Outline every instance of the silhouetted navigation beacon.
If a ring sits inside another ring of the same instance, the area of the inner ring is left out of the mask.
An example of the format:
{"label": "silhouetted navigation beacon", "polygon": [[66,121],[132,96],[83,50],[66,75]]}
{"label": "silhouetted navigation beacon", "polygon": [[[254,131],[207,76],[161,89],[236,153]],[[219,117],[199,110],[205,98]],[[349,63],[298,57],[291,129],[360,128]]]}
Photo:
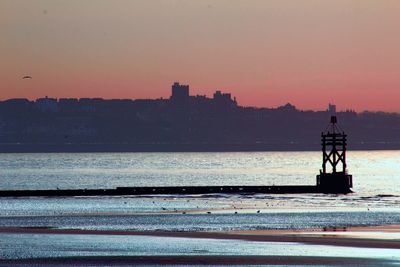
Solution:
{"label": "silhouetted navigation beacon", "polygon": [[322,149],[322,169],[317,177],[317,183],[318,191],[325,193],[348,193],[352,192],[352,176],[347,173],[346,157],[347,139],[346,140],[347,135],[338,127],[336,116],[332,116],[330,123],[325,132],[321,133]]}

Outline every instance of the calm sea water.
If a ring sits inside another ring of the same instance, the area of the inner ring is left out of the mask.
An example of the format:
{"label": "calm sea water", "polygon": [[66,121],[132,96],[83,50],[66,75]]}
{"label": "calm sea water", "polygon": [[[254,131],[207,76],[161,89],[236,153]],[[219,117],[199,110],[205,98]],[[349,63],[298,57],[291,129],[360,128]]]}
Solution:
{"label": "calm sea water", "polygon": [[[348,159],[349,172],[354,176],[355,193],[346,195],[308,194],[269,195],[265,194],[172,196],[58,197],[0,198],[0,227],[34,227],[64,229],[116,230],[137,231],[221,231],[255,229],[292,229],[400,224],[400,151],[349,152]],[[313,185],[321,164],[320,152],[248,152],[242,153],[97,153],[43,154],[0,154],[0,190],[33,189],[112,188],[119,186],[232,185]],[[398,251],[385,249],[347,248],[286,243],[251,242],[246,241],[124,236],[88,235],[14,234],[0,233],[0,258],[15,259],[44,257],[126,255],[281,255],[376,258],[399,262]]]}
{"label": "calm sea water", "polygon": [[[351,152],[348,156],[349,172],[354,175],[355,193],[347,195],[305,194],[293,195],[235,195],[102,197],[38,198],[0,198],[0,226],[42,227],[133,230],[146,231],[214,231],[238,229],[246,229],[332,227],[342,227],[360,225],[400,224],[400,151],[369,151],[367,152]],[[244,153],[96,153],[46,154],[0,154],[0,186],[1,190],[22,189],[111,188],[121,186],[222,185],[313,185],[321,164],[321,156],[319,152],[248,152]]]}
{"label": "calm sea water", "polygon": [[[119,186],[166,186],[189,185],[315,185],[315,177],[321,167],[321,152],[238,152],[236,153],[103,153],[17,154],[0,154],[0,190],[21,189],[113,188]],[[354,177],[354,188],[357,193],[374,196],[381,194],[400,195],[400,151],[357,151],[348,153],[348,165],[349,171]]]}

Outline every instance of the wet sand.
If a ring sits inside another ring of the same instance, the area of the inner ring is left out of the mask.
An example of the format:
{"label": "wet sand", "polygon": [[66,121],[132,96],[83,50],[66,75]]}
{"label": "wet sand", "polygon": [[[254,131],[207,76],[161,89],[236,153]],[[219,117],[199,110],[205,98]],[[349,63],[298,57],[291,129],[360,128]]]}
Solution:
{"label": "wet sand", "polygon": [[[400,249],[400,240],[388,240],[377,238],[349,237],[337,236],[333,233],[369,231],[372,232],[400,232],[400,225],[388,225],[386,226],[343,228],[321,229],[291,230],[268,230],[217,232],[141,232],[98,230],[64,229],[38,228],[0,228],[0,233],[39,234],[103,235],[135,235],[169,237],[203,238],[220,239],[232,239],[265,242],[296,242],[306,244],[343,246],[350,247],[381,248]],[[19,265],[86,265],[90,266],[103,265],[142,265],[146,264],[165,265],[268,265],[306,265],[311,266],[316,265],[375,266],[390,265],[392,262],[388,260],[366,259],[338,257],[316,257],[294,256],[203,256],[199,256],[114,256],[78,257],[40,258],[26,259],[4,260],[0,259],[0,266]]]}
{"label": "wet sand", "polygon": [[[231,239],[252,241],[265,242],[295,242],[307,244],[322,245],[344,246],[349,247],[380,248],[400,249],[400,240],[396,239],[391,239],[379,238],[379,232],[395,232],[400,232],[400,225],[387,225],[385,226],[359,227],[349,228],[314,229],[296,230],[255,230],[241,231],[219,232],[141,232],[110,230],[92,230],[70,229],[34,228],[14,228],[8,227],[0,228],[0,233],[18,233],[25,234],[29,233],[36,234],[68,234],[91,235],[136,235],[149,236],[195,238],[226,239]],[[356,236],[359,231],[366,232],[378,232],[373,239],[370,237],[366,238],[362,235]],[[340,232],[354,232],[354,236],[341,236]]]}
{"label": "wet sand", "polygon": [[275,256],[111,256],[107,257],[77,257],[55,258],[30,259],[14,260],[0,260],[0,265],[26,264],[27,265],[80,265],[78,266],[86,265],[90,266],[97,265],[142,265],[146,264],[165,265],[265,265],[269,264],[280,265],[325,265],[364,266],[380,266],[390,264],[390,261],[375,260],[367,259],[345,258],[323,257]]}

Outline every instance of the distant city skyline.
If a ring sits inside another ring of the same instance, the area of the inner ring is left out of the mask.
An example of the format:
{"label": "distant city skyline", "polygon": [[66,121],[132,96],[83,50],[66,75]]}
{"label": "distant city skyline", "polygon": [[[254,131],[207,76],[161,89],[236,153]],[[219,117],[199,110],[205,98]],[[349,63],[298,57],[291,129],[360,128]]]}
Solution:
{"label": "distant city skyline", "polygon": [[50,144],[51,151],[63,152],[70,144],[98,144],[94,147],[84,146],[69,151],[127,151],[187,151],[211,151],[216,148],[226,151],[277,149],[281,150],[306,149],[320,149],[319,136],[321,129],[325,129],[329,118],[334,115],[339,119],[341,127],[347,129],[351,135],[349,142],[363,149],[398,149],[400,145],[399,135],[400,125],[400,113],[370,112],[357,113],[352,110],[337,110],[335,105],[330,103],[324,110],[302,110],[289,103],[276,107],[256,108],[242,105],[230,92],[217,90],[212,96],[190,94],[190,86],[176,82],[170,86],[170,98],[146,99],[61,98],[40,98],[33,101],[19,98],[0,102],[0,144],[16,144],[6,148],[8,152],[25,151],[43,151],[40,144]]}
{"label": "distant city skyline", "polygon": [[[127,100],[136,101],[134,100],[144,101],[148,100],[153,101],[159,101],[170,100],[174,102],[182,102],[189,101],[189,99],[203,99],[205,100],[218,99],[232,103],[236,106],[246,107],[263,108],[281,108],[285,106],[289,106],[296,107],[295,103],[284,103],[275,107],[269,106],[261,106],[261,107],[241,105],[237,100],[236,96],[232,95],[230,92],[218,90],[214,91],[212,95],[200,94],[192,94],[190,90],[190,85],[186,84],[182,84],[176,81],[170,86],[170,93],[168,97],[146,98],[116,98],[88,97],[58,97],[48,96],[48,95],[30,99],[28,98],[12,98],[0,100],[0,104],[11,100],[28,100],[34,102],[36,102],[39,106],[43,105],[46,110],[49,107],[57,105],[57,102],[60,102],[72,100],[80,101],[93,100]],[[346,111],[354,111],[349,108],[341,110],[337,110],[336,104],[330,102],[326,104],[326,107],[321,110],[312,110],[315,111],[327,111],[332,113]]]}
{"label": "distant city skyline", "polygon": [[[2,37],[0,44],[0,99],[21,98],[35,99],[46,95],[58,98],[75,97],[79,98],[88,97],[143,99],[169,98],[169,85],[176,80],[190,84],[192,93],[211,96],[215,90],[226,91],[237,97],[241,106],[275,107],[290,103],[303,110],[325,110],[328,103],[335,103],[339,111],[345,109],[400,112],[400,16],[400,2],[391,0],[374,1],[342,0],[333,1],[315,0],[294,1],[288,0],[236,0],[209,0],[205,1],[163,0],[108,1],[48,0],[1,0],[0,5],[0,33]],[[21,79],[30,75],[33,79]]]}

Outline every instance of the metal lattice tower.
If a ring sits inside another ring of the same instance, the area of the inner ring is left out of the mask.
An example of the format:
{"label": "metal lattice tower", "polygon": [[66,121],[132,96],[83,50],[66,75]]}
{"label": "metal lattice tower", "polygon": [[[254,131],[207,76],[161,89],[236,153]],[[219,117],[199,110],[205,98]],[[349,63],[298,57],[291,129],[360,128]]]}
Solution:
{"label": "metal lattice tower", "polygon": [[330,123],[326,132],[321,134],[322,147],[323,159],[322,168],[322,173],[327,173],[327,163],[332,167],[332,173],[336,173],[340,164],[343,166],[341,172],[346,173],[346,166],[347,168],[346,159],[347,136],[337,125],[337,120],[336,116],[332,116]]}
{"label": "metal lattice tower", "polygon": [[[347,147],[347,136],[340,128],[337,124],[337,120],[336,116],[332,116],[326,131],[321,134],[322,148],[322,169],[317,177],[317,186],[321,192],[328,193],[350,193],[353,186],[352,175],[347,173],[346,155]],[[328,168],[332,168],[332,172],[328,171]]]}

